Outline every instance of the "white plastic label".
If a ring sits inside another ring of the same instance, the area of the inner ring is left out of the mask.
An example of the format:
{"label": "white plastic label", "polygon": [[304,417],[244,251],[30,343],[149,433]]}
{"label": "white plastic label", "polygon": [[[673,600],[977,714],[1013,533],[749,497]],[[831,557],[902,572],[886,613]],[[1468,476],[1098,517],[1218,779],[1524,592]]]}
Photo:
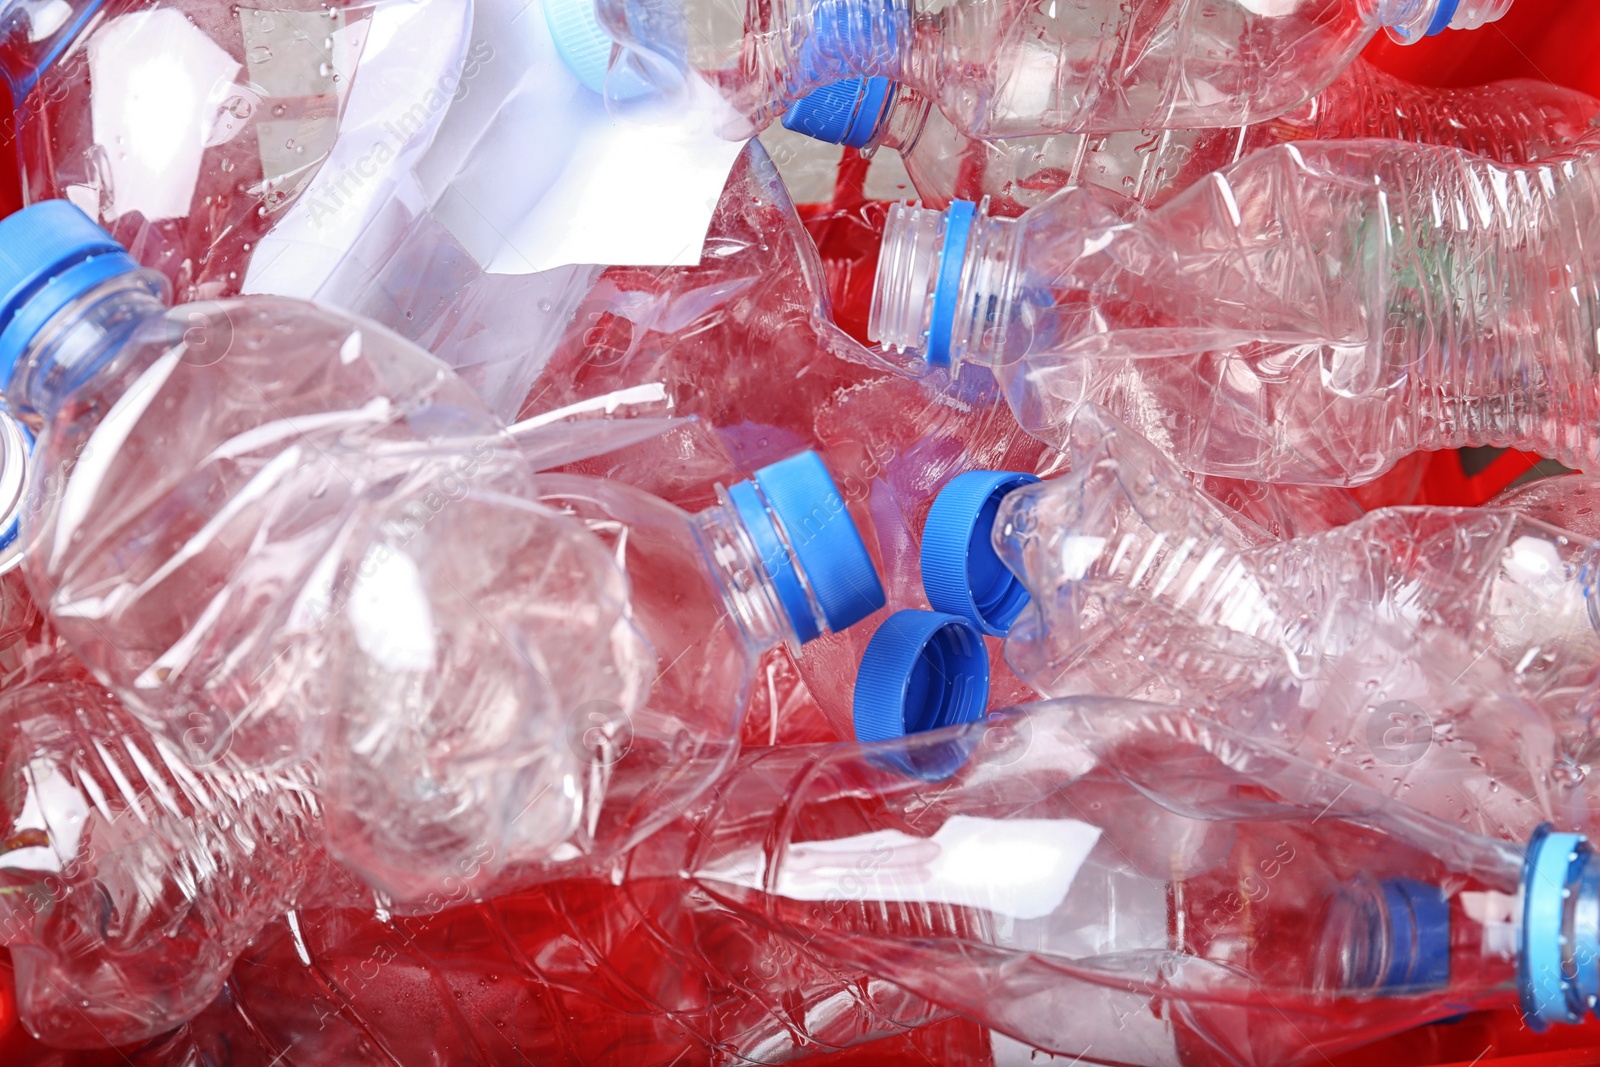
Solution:
{"label": "white plastic label", "polygon": [[[1043,918],[1061,906],[1080,868],[1101,835],[1100,828],[1078,820],[1022,819],[1001,820],[959,815],[951,817],[931,838],[917,838],[895,829],[837,839],[793,843],[785,850],[775,892],[794,900],[861,900],[948,904],[978,909],[1020,920]],[[719,869],[698,871],[698,876],[761,889],[763,861],[746,855]]]}
{"label": "white plastic label", "polygon": [[571,264],[692,265],[698,263],[706,231],[731,167],[743,145],[714,132],[730,123],[727,105],[708,85],[695,81],[692,105],[657,123],[627,121],[608,114],[603,98],[582,86],[561,61],[550,38],[540,3],[521,0],[480,0],[475,9],[474,47],[491,46],[495,57],[452,106],[430,152],[417,171],[432,212],[488,273],[526,274]]}

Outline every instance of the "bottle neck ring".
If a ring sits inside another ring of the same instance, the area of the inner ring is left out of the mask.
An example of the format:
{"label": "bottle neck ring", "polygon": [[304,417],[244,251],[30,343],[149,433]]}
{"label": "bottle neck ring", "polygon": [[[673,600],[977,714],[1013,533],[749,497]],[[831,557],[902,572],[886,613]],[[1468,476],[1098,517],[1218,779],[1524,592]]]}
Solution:
{"label": "bottle neck ring", "polygon": [[823,610],[800,565],[786,530],[759,486],[753,479],[736,484],[726,491],[726,499],[754,546],[755,556],[787,623],[785,630],[802,645],[827,632]]}
{"label": "bottle neck ring", "polygon": [[943,212],[902,204],[892,207],[883,237],[868,324],[868,337],[896,351],[918,350],[928,366],[956,368],[967,359],[997,365],[1005,358],[1004,343],[1014,304],[1019,249],[1017,220],[987,217],[982,206],[957,199]]}
{"label": "bottle neck ring", "polygon": [[67,395],[116,354],[118,339],[137,321],[151,314],[161,314],[171,301],[168,281],[156,272],[108,262],[124,257],[106,256],[81,263],[46,284],[36,296],[20,307],[0,338],[0,383],[5,384],[7,404],[15,414],[36,413],[48,419]]}

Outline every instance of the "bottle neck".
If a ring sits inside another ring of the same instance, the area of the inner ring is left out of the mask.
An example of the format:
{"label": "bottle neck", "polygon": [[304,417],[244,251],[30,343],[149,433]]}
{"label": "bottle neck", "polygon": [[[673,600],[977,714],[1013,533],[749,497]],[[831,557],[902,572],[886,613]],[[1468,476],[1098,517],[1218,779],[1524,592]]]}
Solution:
{"label": "bottle neck", "polygon": [[959,201],[943,212],[901,204],[891,209],[883,239],[868,326],[869,338],[894,350],[918,349],[929,364],[957,366],[966,361],[998,366],[1007,360],[1006,338],[1016,302],[1020,228],[1018,220],[988,217],[983,208]]}
{"label": "bottle neck", "polygon": [[891,148],[904,155],[914,151],[921,138],[933,108],[930,98],[907,86],[901,85],[896,88],[893,101],[873,139],[873,146]]}
{"label": "bottle neck", "polygon": [[1478,28],[1503,17],[1511,7],[1513,0],[1378,0],[1373,15],[1375,21],[1386,30],[1393,39],[1402,44],[1412,44],[1447,29],[1466,30]]}
{"label": "bottle neck", "polygon": [[[802,575],[793,559],[792,551],[782,538],[762,537],[748,524],[728,492],[718,487],[719,503],[695,516],[715,581],[728,613],[752,648],[760,653],[784,643],[796,650],[803,640],[784,605],[794,597],[786,598],[772,575],[785,573],[798,577]],[[813,625],[825,631],[820,607],[804,588],[801,594],[810,604]]]}
{"label": "bottle neck", "polygon": [[0,66],[11,90],[14,106],[20,108],[39,77],[61,54],[99,12],[104,0],[6,0],[0,8],[0,24],[6,27],[5,39],[0,44]]}
{"label": "bottle neck", "polygon": [[50,421],[73,390],[112,360],[138,322],[166,313],[170,292],[164,279],[150,271],[124,271],[108,278],[54,312],[31,336],[22,351],[6,387],[7,404],[16,414],[36,414]]}

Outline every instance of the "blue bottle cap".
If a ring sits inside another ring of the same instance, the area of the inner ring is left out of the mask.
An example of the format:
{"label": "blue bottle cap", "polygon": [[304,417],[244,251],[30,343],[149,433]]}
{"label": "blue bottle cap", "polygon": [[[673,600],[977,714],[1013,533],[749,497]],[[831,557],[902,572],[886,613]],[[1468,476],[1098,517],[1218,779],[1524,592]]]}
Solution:
{"label": "blue bottle cap", "polygon": [[1041,480],[1028,472],[968,471],[953,478],[937,496],[928,513],[921,544],[922,583],[930,604],[936,611],[958,615],[974,623],[986,634],[1003,638],[1029,601],[1029,594],[1017,576],[1006,567],[995,550],[991,536],[1001,500],[1011,491]]}
{"label": "blue bottle cap", "polygon": [[883,607],[887,600],[870,556],[830,474],[816,453],[808,450],[758,470],[753,479],[733,485],[727,492],[749,533],[799,640],[803,643],[821,635],[824,625],[828,631],[843,630]]}
{"label": "blue bottle cap", "polygon": [[990,667],[982,636],[967,620],[954,615],[910,609],[890,615],[877,630],[863,655],[854,691],[853,712],[855,730],[858,741],[882,741],[972,721],[982,716],[988,701]]}
{"label": "blue bottle cap", "polygon": [[[1600,945],[1592,931],[1573,930],[1581,942],[1567,946],[1565,924],[1568,902],[1574,892],[1599,889],[1591,876],[1593,853],[1584,835],[1551,832],[1547,825],[1537,829],[1527,849],[1523,872],[1522,944],[1518,962],[1519,993],[1525,1018],[1534,1029],[1541,1031],[1553,1023],[1579,1023],[1591,1004],[1576,997],[1578,976],[1596,967]],[[1592,911],[1593,901],[1574,901],[1574,915]],[[1577,974],[1568,974],[1563,961],[1569,953],[1577,967]],[[1585,985],[1593,985],[1593,976],[1584,976]]]}
{"label": "blue bottle cap", "polygon": [[583,85],[597,93],[604,93],[614,42],[598,20],[594,0],[543,0],[544,17],[557,51],[564,63]]}
{"label": "blue bottle cap", "polygon": [[857,148],[865,147],[874,141],[887,115],[897,88],[896,83],[885,77],[849,79],[833,83],[816,90],[792,104],[782,119],[783,127],[821,141]]}
{"label": "blue bottle cap", "polygon": [[1425,37],[1435,36],[1447,29],[1456,12],[1460,0],[1439,0],[1439,4],[1432,21],[1424,34]]}
{"label": "blue bottle cap", "polygon": [[956,199],[945,211],[945,228],[940,248],[938,269],[930,311],[926,361],[934,366],[947,366],[951,363],[950,344],[959,297],[960,283],[975,212],[974,202]]}
{"label": "blue bottle cap", "polygon": [[543,7],[545,20],[556,49],[566,67],[586,88],[619,101],[632,100],[652,92],[652,87],[640,73],[625,64],[613,66],[612,60],[614,41],[599,21],[594,0],[545,0]]}
{"label": "blue bottle cap", "polygon": [[10,380],[15,365],[35,335],[56,312],[113,276],[139,270],[138,265],[115,240],[78,208],[66,200],[41,201],[0,220],[0,387]]}

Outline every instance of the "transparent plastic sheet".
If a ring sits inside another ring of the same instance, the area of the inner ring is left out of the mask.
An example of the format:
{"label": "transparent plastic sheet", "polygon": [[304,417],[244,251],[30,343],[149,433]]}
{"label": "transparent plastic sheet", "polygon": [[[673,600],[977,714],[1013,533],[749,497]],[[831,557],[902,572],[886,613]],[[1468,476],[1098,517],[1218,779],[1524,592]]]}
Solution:
{"label": "transparent plastic sheet", "polygon": [[317,298],[381,322],[449,364],[484,400],[499,418],[508,420],[517,414],[522,399],[541,373],[573,315],[603,271],[599,266],[574,265],[528,274],[488,274],[432,213],[397,198],[388,203],[317,292]]}

